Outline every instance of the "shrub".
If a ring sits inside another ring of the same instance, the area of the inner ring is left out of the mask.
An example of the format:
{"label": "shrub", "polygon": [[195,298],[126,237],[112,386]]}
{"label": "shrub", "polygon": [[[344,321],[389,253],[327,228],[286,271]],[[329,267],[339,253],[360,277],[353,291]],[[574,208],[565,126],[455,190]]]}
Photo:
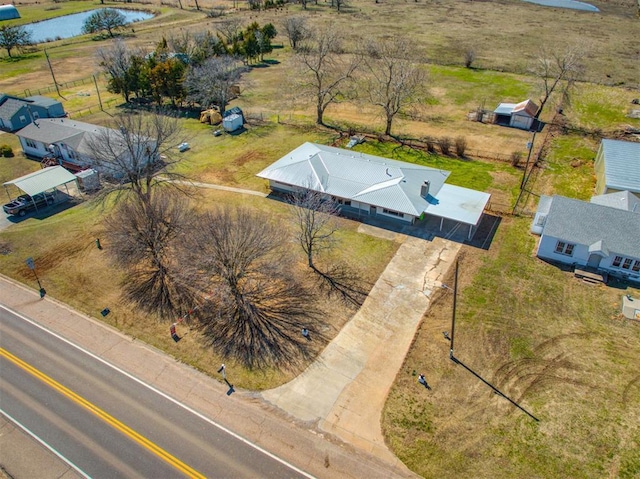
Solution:
{"label": "shrub", "polygon": [[444,136],[440,138],[439,143],[440,150],[443,155],[449,155],[452,143],[452,142],[451,138],[447,136]]}
{"label": "shrub", "polygon": [[513,151],[511,155],[511,165],[515,167],[518,167],[523,155],[521,151]]}
{"label": "shrub", "polygon": [[467,145],[466,138],[462,136],[458,136],[455,140],[455,145],[456,155],[459,157],[464,157],[465,155]]}
{"label": "shrub", "polygon": [[14,155],[12,148],[8,145],[6,144],[2,144],[4,145],[0,145],[0,154],[1,156],[6,158],[11,157],[15,156]]}
{"label": "shrub", "polygon": [[426,143],[427,151],[430,153],[436,153],[436,141],[433,137],[429,136],[428,136],[424,138],[424,142]]}

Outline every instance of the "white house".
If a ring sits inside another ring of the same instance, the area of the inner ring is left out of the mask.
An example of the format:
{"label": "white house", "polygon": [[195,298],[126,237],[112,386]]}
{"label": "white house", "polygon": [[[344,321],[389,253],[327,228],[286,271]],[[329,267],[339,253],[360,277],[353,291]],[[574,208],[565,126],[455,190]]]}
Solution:
{"label": "white house", "polygon": [[596,194],[600,195],[606,193],[621,191],[629,191],[640,198],[640,143],[619,140],[603,139],[600,145],[595,159],[594,166],[596,177]]}
{"label": "white house", "polygon": [[[123,133],[117,130],[65,118],[59,119],[39,119],[16,132],[24,152],[28,156],[43,159],[48,158],[72,171],[79,171],[89,168],[94,168],[102,174],[118,177],[117,165],[124,165],[130,156],[126,143],[123,138]],[[105,137],[109,139],[110,154],[123,155],[108,165],[104,163],[97,164],[93,154],[92,144],[106,140]],[[149,140],[141,140],[137,148],[145,148],[150,155],[154,150],[153,142]],[[144,159],[144,155],[137,155]],[[146,158],[145,164],[150,160]]]}
{"label": "white house", "polygon": [[423,219],[425,215],[436,216],[442,220],[449,219],[469,226],[469,238],[473,228],[478,225],[490,196],[486,193],[445,184],[450,172],[333,147],[309,143],[304,143],[256,175],[268,180],[272,190],[288,193],[308,189],[322,193],[338,202],[341,206],[342,211],[352,216],[361,217],[375,216],[412,224]]}
{"label": "white house", "polygon": [[516,104],[512,103],[500,103],[494,111],[494,122],[500,125],[513,127],[525,130],[531,130],[534,126],[535,116],[538,110],[538,106],[534,102],[529,99]]}
{"label": "white house", "polygon": [[571,265],[595,268],[615,276],[636,280],[640,280],[640,207],[632,200],[630,204],[622,199],[623,195],[616,193],[611,198],[595,197],[589,202],[567,198],[562,196],[542,197],[531,231],[538,232],[541,236],[537,252],[538,257]]}

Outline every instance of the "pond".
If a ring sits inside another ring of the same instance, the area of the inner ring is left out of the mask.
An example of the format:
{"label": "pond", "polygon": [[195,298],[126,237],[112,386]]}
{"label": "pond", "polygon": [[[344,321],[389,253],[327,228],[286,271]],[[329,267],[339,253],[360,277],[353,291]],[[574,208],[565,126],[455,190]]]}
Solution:
{"label": "pond", "polygon": [[523,0],[532,3],[545,6],[573,9],[595,12],[599,12],[599,9],[591,4],[575,0]]}
{"label": "pond", "polygon": [[[43,21],[25,25],[25,29],[31,32],[33,43],[39,43],[82,35],[82,29],[85,22],[96,10],[91,10],[85,12],[63,16]],[[152,18],[153,14],[147,12],[121,9],[115,9],[124,15],[127,23],[135,22]]]}

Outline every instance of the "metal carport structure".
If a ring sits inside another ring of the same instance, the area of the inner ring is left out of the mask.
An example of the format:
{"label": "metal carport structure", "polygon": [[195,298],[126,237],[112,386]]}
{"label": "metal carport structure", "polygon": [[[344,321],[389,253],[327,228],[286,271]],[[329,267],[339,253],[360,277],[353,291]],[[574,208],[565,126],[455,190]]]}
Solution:
{"label": "metal carport structure", "polygon": [[9,186],[13,185],[27,194],[32,197],[39,193],[45,193],[46,191],[54,189],[60,186],[64,185],[69,196],[68,183],[75,182],[77,188],[77,177],[61,166],[53,166],[31,173],[10,181],[3,183],[8,196],[10,200],[12,199],[8,189]]}

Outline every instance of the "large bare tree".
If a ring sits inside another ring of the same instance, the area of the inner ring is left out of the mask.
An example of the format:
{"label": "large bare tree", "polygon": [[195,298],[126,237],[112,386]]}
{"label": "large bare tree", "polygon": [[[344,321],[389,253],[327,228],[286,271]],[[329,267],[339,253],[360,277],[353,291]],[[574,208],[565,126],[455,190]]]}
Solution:
{"label": "large bare tree", "polygon": [[180,238],[186,233],[191,215],[184,198],[165,190],[152,196],[148,204],[130,200],[120,203],[106,221],[106,233],[109,245],[107,249],[117,266],[125,270],[123,285],[126,296],[145,311],[169,319],[177,317],[195,302],[197,295],[197,291],[188,286],[188,281],[183,280],[177,257],[177,249],[182,245]]}
{"label": "large bare tree", "polygon": [[210,58],[204,62],[201,66],[195,66],[190,69],[186,76],[184,85],[188,93],[188,99],[199,104],[204,108],[209,108],[213,105],[217,106],[222,114],[225,110],[229,102],[233,97],[233,87],[237,84],[243,73],[248,70],[237,58],[229,55],[223,55]]}
{"label": "large bare tree", "polygon": [[425,89],[426,76],[424,71],[416,61],[413,54],[414,46],[408,38],[398,38],[391,40],[381,40],[370,42],[367,46],[367,56],[365,62],[367,66],[366,89],[371,103],[383,109],[386,124],[385,129],[385,134],[390,135],[393,121],[396,115],[406,107],[420,102],[421,96]]}
{"label": "large bare tree", "polygon": [[209,344],[224,356],[234,358],[249,368],[271,366],[285,367],[292,366],[310,355],[309,343],[300,335],[301,328],[306,327],[318,338],[322,337],[321,323],[310,303],[312,296],[293,275],[294,267],[282,253],[283,237],[282,229],[266,221],[263,216],[244,209],[233,210],[222,209],[198,219],[199,226],[186,239],[185,257],[181,262],[192,284],[202,291],[203,296],[193,314],[199,328]]}
{"label": "large bare tree", "polygon": [[562,97],[562,102],[568,101],[571,89],[584,73],[584,67],[583,62],[585,55],[585,50],[583,46],[572,45],[572,46],[550,48],[545,46],[541,47],[539,54],[532,68],[532,73],[540,79],[542,83],[542,95],[540,99],[540,105],[534,118],[538,119],[543,114],[544,109],[554,92],[559,91]]}
{"label": "large bare tree", "polygon": [[345,89],[352,81],[354,73],[358,67],[361,58],[357,55],[344,54],[342,47],[342,38],[337,29],[331,27],[324,29],[315,29],[301,45],[297,54],[302,69],[299,85],[304,91],[315,98],[316,112],[316,124],[324,125],[324,113],[329,105],[340,102],[347,99],[348,95]]}
{"label": "large bare tree", "polygon": [[182,179],[182,176],[173,171],[172,167],[178,160],[174,153],[178,144],[183,141],[182,131],[176,117],[158,111],[148,114],[135,112],[122,114],[115,116],[110,128],[101,128],[87,138],[87,143],[93,164],[108,181],[103,188],[103,197],[112,192],[118,192],[117,199],[132,194],[139,203],[150,204],[152,189],[161,184],[169,184],[177,188],[181,188],[179,184],[170,180]]}

